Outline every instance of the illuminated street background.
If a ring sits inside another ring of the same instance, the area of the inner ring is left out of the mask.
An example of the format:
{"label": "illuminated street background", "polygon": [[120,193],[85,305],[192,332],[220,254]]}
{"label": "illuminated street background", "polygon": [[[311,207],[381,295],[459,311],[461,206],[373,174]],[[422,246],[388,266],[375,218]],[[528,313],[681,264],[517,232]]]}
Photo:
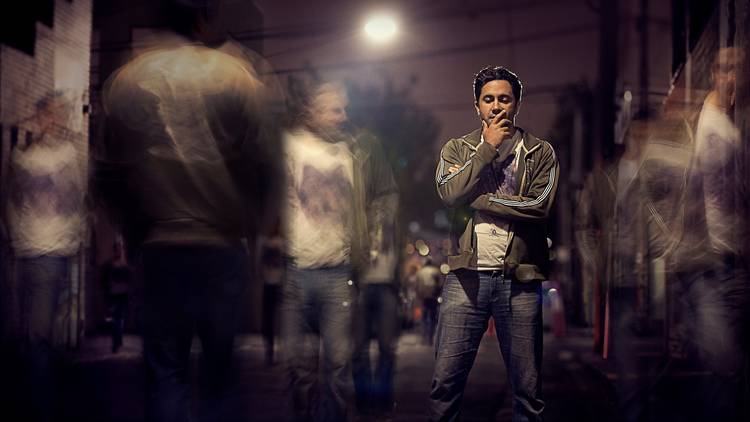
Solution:
{"label": "illuminated street background", "polygon": [[[363,128],[379,140],[400,195],[394,279],[401,332],[396,353],[394,411],[368,419],[351,411],[352,420],[425,421],[436,353],[425,336],[429,324],[420,287],[420,270],[433,266],[440,285],[450,270],[446,258],[456,246],[449,235],[454,215],[437,197],[435,171],[444,143],[479,128],[472,87],[475,73],[489,65],[505,66],[519,76],[525,88],[516,124],[554,146],[561,171],[556,199],[546,224],[552,272],[542,284],[544,340],[542,377],[545,421],[750,421],[750,306],[747,267],[750,238],[747,234],[750,151],[750,6],[749,0],[315,0],[222,0],[207,33],[207,45],[224,49],[268,90],[259,119],[285,125],[307,115],[294,106],[303,87],[334,80],[347,90],[347,127]],[[50,421],[141,421],[146,417],[147,381],[141,336],[147,324],[142,250],[124,234],[126,223],[111,217],[106,201],[141,211],[145,206],[122,196],[108,197],[106,183],[122,175],[102,164],[113,149],[113,126],[105,118],[109,112],[136,126],[148,119],[131,109],[127,89],[112,93],[112,78],[125,63],[165,45],[162,3],[192,4],[191,0],[33,0],[4,5],[0,18],[0,263],[0,313],[2,381],[0,413],[39,378],[21,376],[26,367],[15,365],[18,326],[32,333],[41,304],[24,314],[29,280],[55,267],[61,284],[53,303],[51,343],[60,354],[62,388],[44,388],[16,407],[31,415],[37,399],[56,402]],[[237,420],[270,421],[290,420],[289,375],[279,356],[285,352],[277,341],[272,358],[262,338],[268,262],[278,257],[264,255],[266,238],[244,243],[250,261],[246,290],[236,292],[239,325],[229,408]],[[492,328],[485,334],[466,388],[460,419],[468,421],[511,421],[513,407],[507,375]],[[200,342],[195,338],[192,346],[190,386],[193,397],[200,397]],[[128,261],[130,286],[118,292],[111,283],[118,259]],[[263,172],[265,149],[241,170]],[[176,118],[187,127],[203,119],[184,111]],[[252,179],[253,189],[263,191],[279,181]],[[54,242],[34,242],[63,226]],[[66,184],[59,184],[44,172],[66,174]],[[124,151],[143,140],[131,138],[118,146]],[[180,96],[180,89],[146,98]],[[51,143],[52,126],[65,142]],[[223,193],[208,184],[207,197]],[[38,142],[49,150],[33,156]],[[255,221],[272,229],[258,212]],[[147,191],[153,187],[145,182],[135,187]],[[213,45],[210,36],[230,43]]]}

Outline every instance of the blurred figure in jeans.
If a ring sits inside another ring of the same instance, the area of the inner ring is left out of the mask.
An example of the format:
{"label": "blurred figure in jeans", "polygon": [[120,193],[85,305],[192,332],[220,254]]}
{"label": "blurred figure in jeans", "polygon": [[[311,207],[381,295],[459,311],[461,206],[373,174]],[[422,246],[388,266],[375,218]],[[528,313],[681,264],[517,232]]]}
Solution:
{"label": "blurred figure in jeans", "polygon": [[222,414],[222,404],[228,392],[238,306],[248,280],[248,253],[242,239],[247,238],[246,245],[254,245],[257,233],[268,224],[276,207],[274,194],[280,183],[278,140],[274,135],[267,88],[259,79],[251,63],[208,46],[217,44],[210,25],[218,10],[218,2],[206,0],[170,0],[165,15],[172,29],[153,49],[134,58],[111,76],[104,89],[104,104],[110,136],[105,153],[107,159],[101,173],[104,198],[121,217],[128,238],[141,248],[145,288],[144,321],[144,356],[148,371],[148,419],[158,421],[191,421],[188,374],[192,338],[197,332],[202,344],[202,399],[197,407],[199,420],[234,419],[237,415]]}
{"label": "blurred figure in jeans", "polygon": [[[336,83],[319,83],[299,95],[300,108],[291,112],[299,121],[284,137],[285,159],[287,170],[287,191],[284,230],[289,265],[282,300],[282,338],[292,393],[294,417],[298,420],[344,421],[347,417],[347,397],[351,384],[350,371],[354,311],[358,293],[355,281],[368,274],[370,264],[387,257],[374,255],[372,251],[382,251],[379,242],[390,241],[388,225],[395,209],[395,184],[379,143],[370,132],[353,129],[347,122],[348,97],[345,87]],[[383,276],[369,280],[388,283],[391,276],[385,267]],[[322,367],[319,375],[318,354],[322,342]]]}
{"label": "blurred figure in jeans", "polygon": [[712,372],[711,382],[707,384],[700,405],[703,412],[699,417],[726,420],[740,420],[747,399],[748,331],[749,312],[746,239],[747,227],[747,180],[742,171],[742,136],[734,121],[734,110],[738,77],[744,60],[744,51],[735,47],[719,48],[711,68],[712,89],[705,98],[696,129],[694,155],[685,203],[686,225],[679,245],[673,257],[673,266],[678,279],[678,294],[687,355],[700,369]]}
{"label": "blurred figure in jeans", "polygon": [[[26,142],[17,144],[11,152],[9,163],[9,177],[4,181],[8,200],[3,221],[15,265],[15,273],[7,280],[2,292],[3,302],[0,311],[5,324],[1,347],[12,356],[2,362],[8,366],[3,375],[4,383],[13,380],[14,385],[8,390],[10,397],[3,397],[2,403],[8,400],[10,418],[51,421],[55,412],[55,398],[59,393],[60,381],[58,375],[60,351],[55,340],[55,323],[64,291],[69,287],[71,262],[80,251],[86,229],[86,210],[84,202],[87,187],[86,158],[82,137],[68,126],[73,111],[72,102],[62,90],[49,93],[37,102]],[[24,416],[14,415],[17,406]]]}
{"label": "blurred figure in jeans", "polygon": [[[353,372],[357,409],[360,416],[371,416],[378,420],[391,420],[394,408],[394,377],[396,361],[396,349],[401,327],[400,288],[396,274],[399,250],[396,238],[396,217],[398,197],[397,188],[390,168],[387,163],[372,161],[371,165],[376,164],[382,180],[385,184],[381,186],[379,196],[371,201],[368,213],[370,248],[370,262],[368,267],[358,279],[359,299],[355,312],[354,337]],[[378,346],[378,356],[374,372],[371,364],[370,343],[374,337]]]}

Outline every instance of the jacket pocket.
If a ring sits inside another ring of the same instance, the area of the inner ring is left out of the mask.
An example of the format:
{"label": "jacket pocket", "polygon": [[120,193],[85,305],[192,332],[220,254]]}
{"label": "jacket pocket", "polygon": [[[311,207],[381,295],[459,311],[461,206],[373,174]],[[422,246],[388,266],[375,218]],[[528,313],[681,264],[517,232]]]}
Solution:
{"label": "jacket pocket", "polygon": [[514,278],[520,282],[531,282],[537,280],[544,280],[544,277],[541,273],[540,269],[537,265],[529,264],[519,264],[515,269]]}

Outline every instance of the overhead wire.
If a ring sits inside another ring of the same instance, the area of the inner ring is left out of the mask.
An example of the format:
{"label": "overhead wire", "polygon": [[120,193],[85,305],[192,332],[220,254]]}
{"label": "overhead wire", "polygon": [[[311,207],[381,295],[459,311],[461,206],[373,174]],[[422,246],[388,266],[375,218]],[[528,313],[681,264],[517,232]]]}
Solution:
{"label": "overhead wire", "polygon": [[[555,30],[541,32],[529,35],[508,37],[494,40],[451,47],[398,55],[384,58],[374,59],[341,61],[343,62],[316,65],[317,69],[324,70],[341,69],[355,67],[388,64],[438,57],[456,54],[464,54],[480,50],[492,48],[509,43],[523,44],[552,38],[598,30],[598,24],[588,24]],[[273,73],[284,74],[308,71],[307,66],[276,69]]]}

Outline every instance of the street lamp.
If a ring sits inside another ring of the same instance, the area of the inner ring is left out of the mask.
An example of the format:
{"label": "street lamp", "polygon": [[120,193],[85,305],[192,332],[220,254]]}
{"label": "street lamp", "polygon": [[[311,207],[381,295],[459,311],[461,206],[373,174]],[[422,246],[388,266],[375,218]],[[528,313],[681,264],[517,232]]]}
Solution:
{"label": "street lamp", "polygon": [[387,15],[375,15],[370,18],[364,26],[364,30],[369,39],[378,43],[384,43],[394,38],[398,30],[397,25],[394,19]]}

